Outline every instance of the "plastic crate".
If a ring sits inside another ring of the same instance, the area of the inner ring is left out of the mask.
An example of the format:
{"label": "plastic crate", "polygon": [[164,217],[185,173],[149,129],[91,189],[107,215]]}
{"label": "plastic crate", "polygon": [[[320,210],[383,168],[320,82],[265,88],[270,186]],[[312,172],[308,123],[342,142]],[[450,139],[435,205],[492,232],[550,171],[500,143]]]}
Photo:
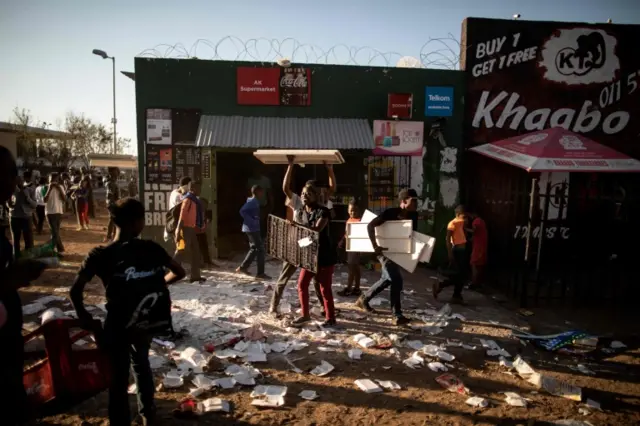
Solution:
{"label": "plastic crate", "polygon": [[99,393],[108,388],[110,376],[108,360],[102,352],[97,347],[84,349],[80,347],[74,349],[73,344],[90,335],[88,331],[80,330],[80,321],[71,319],[56,319],[48,322],[24,337],[25,344],[34,339],[42,337],[44,339],[45,357],[25,369],[23,373],[23,382],[30,405],[37,410],[55,401],[66,404],[76,404]]}
{"label": "plastic crate", "polygon": [[[267,223],[267,237],[266,246],[267,254],[276,258],[282,260],[309,271],[313,273],[317,273],[317,267],[319,240],[319,233],[315,231],[305,228],[273,215],[269,215]],[[305,247],[300,247],[298,241],[305,238],[311,239],[312,243]]]}

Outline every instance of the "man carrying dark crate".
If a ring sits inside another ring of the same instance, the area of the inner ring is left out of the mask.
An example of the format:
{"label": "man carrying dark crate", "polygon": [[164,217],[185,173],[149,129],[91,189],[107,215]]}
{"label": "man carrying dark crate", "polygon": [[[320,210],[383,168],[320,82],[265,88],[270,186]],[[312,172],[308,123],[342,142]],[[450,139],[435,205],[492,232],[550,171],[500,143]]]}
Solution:
{"label": "man carrying dark crate", "polygon": [[[300,197],[291,190],[291,181],[293,176],[294,156],[288,156],[289,164],[283,180],[283,190],[287,198],[286,206],[292,209],[294,222],[298,223],[304,226],[309,226],[309,224],[304,222],[304,215],[298,214],[304,206]],[[294,274],[298,267],[287,262],[283,262],[282,270],[277,281],[272,298],[269,313],[274,316],[278,316],[278,307],[286,286],[289,280]],[[336,185],[336,180],[332,165],[324,163],[327,169],[329,186],[327,193],[327,198],[335,191]],[[313,282],[317,298],[322,309],[322,315],[327,314],[324,310],[324,301],[318,280],[314,278]],[[305,187],[310,187],[315,188],[315,181],[310,181],[305,184]]]}

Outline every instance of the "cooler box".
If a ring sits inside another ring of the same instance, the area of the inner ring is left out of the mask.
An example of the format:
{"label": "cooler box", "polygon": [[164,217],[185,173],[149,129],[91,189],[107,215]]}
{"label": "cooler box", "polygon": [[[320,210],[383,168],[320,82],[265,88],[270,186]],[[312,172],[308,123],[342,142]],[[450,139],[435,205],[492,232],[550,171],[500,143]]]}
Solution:
{"label": "cooler box", "polygon": [[80,328],[80,321],[71,319],[53,319],[24,337],[25,345],[36,338],[44,339],[44,357],[24,369],[23,381],[29,401],[35,409],[54,401],[69,404],[76,404],[99,393],[108,388],[110,375],[108,361],[104,354],[96,347],[89,347],[85,348],[74,344],[84,337],[88,337],[91,333]]}

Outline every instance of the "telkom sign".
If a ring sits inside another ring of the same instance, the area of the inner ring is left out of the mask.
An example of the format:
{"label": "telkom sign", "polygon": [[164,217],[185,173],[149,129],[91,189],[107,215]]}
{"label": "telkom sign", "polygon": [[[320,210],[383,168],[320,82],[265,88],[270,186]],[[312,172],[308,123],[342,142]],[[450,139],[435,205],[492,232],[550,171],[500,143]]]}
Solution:
{"label": "telkom sign", "polygon": [[454,91],[453,87],[439,87],[427,86],[425,89],[425,116],[440,117],[449,117],[453,115]]}

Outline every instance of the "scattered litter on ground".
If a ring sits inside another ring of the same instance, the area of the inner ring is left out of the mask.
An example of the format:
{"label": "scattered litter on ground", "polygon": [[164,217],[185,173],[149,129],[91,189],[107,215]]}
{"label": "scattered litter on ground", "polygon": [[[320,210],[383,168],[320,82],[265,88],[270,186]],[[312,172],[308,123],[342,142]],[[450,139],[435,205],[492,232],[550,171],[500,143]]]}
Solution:
{"label": "scattered litter on ground", "polygon": [[335,368],[334,366],[327,362],[323,360],[322,360],[320,365],[316,366],[313,370],[310,371],[310,374],[321,377],[325,376],[332,372]]}
{"label": "scattered litter on ground", "polygon": [[433,371],[436,372],[447,372],[448,370],[448,368],[443,364],[439,362],[431,362],[426,365]]}
{"label": "scattered litter on ground", "polygon": [[359,379],[354,382],[359,389],[360,389],[366,393],[376,393],[383,392],[383,388],[377,385],[376,383],[369,379]]}
{"label": "scattered litter on ground", "polygon": [[466,400],[465,403],[473,407],[481,408],[485,408],[489,406],[489,405],[488,401],[484,398],[475,396],[476,397],[471,397]]}
{"label": "scattered litter on ground", "polygon": [[303,390],[299,395],[302,399],[309,400],[309,401],[317,399],[319,396],[316,391],[312,390]]}
{"label": "scattered litter on ground", "polygon": [[376,381],[382,388],[390,390],[402,390],[401,386],[397,383],[393,381],[386,381],[376,380]]}
{"label": "scattered litter on ground", "polygon": [[354,336],[353,335],[353,340],[360,346],[364,348],[369,348],[375,346],[376,342],[372,339],[363,334],[358,334]]}
{"label": "scattered litter on ground", "polygon": [[219,398],[209,398],[197,404],[197,413],[201,414],[209,412],[225,412],[229,413],[231,410],[229,401],[223,400]]}
{"label": "scattered litter on ground", "polygon": [[351,359],[356,360],[360,360],[363,352],[359,349],[352,349],[348,350],[348,357]]}
{"label": "scattered litter on ground", "polygon": [[258,385],[250,395],[253,399],[251,404],[255,406],[266,407],[279,407],[285,404],[284,397],[287,392],[287,387],[281,386],[266,386]]}
{"label": "scattered litter on ground", "polygon": [[610,343],[610,347],[613,349],[622,349],[627,347],[623,342],[619,341],[613,341]]}
{"label": "scattered litter on ground", "polygon": [[527,406],[527,402],[523,397],[516,393],[512,392],[504,392],[506,398],[505,400],[508,405],[518,407],[525,407]]}
{"label": "scattered litter on ground", "polygon": [[463,382],[455,376],[451,374],[444,374],[439,376],[435,379],[440,385],[452,393],[466,394],[470,391],[465,387]]}

